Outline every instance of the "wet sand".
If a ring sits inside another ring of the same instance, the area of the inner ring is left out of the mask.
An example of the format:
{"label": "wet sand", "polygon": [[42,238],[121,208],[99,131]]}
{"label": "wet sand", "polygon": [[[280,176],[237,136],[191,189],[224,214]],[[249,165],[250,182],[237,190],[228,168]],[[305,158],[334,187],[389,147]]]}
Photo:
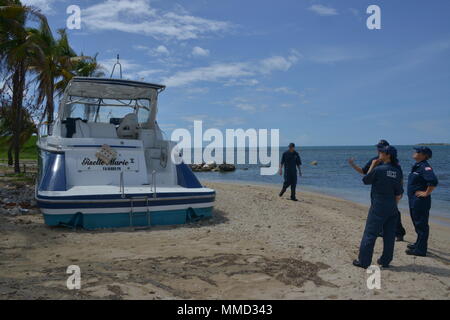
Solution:
{"label": "wet sand", "polygon": [[[366,285],[367,273],[363,270],[352,266],[351,262],[357,255],[367,213],[367,207],[352,202],[314,193],[298,192],[298,203],[276,196],[279,190],[272,187],[240,184],[205,183],[217,191],[217,203],[212,219],[193,224],[171,227],[155,227],[143,230],[125,229],[90,231],[46,227],[37,209],[32,208],[25,214],[12,216],[3,210],[0,214],[0,299],[268,299],[450,299],[450,227],[431,224],[430,253],[426,258],[412,257],[405,254],[406,242],[396,243],[395,257],[392,268],[381,271],[381,290],[369,290]],[[70,265],[78,265],[81,269],[81,290],[68,290],[66,268]],[[409,217],[404,213],[403,219],[407,232],[406,241],[413,241],[415,235]],[[381,252],[382,243],[379,239],[375,250],[374,263]],[[33,188],[22,184],[17,187],[22,193]]]}

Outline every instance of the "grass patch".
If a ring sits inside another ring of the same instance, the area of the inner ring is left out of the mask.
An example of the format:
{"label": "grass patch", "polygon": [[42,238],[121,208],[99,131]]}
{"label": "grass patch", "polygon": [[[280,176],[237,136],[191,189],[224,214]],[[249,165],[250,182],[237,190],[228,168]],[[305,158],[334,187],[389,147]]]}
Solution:
{"label": "grass patch", "polygon": [[[37,140],[37,136],[32,136],[22,147],[20,154],[20,159],[23,160],[37,160],[38,150],[36,144]],[[7,143],[8,137],[0,137],[0,160],[8,161],[7,160],[8,158],[7,153],[8,149],[8,145]]]}
{"label": "grass patch", "polygon": [[4,181],[17,182],[22,182],[30,184],[34,184],[36,179],[34,175],[25,174],[21,173],[22,174],[16,174],[8,173],[3,177],[2,177]]}

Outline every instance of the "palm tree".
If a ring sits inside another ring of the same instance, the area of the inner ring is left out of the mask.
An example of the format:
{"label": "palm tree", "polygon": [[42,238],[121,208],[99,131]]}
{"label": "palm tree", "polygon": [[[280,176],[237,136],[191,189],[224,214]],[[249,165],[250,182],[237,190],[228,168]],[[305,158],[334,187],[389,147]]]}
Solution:
{"label": "palm tree", "polygon": [[3,69],[9,73],[12,84],[12,103],[11,103],[13,123],[13,132],[12,141],[14,153],[14,169],[16,173],[20,173],[19,152],[20,154],[20,138],[22,130],[23,109],[23,105],[24,92],[26,84],[26,76],[33,52],[36,51],[36,45],[30,36],[31,29],[26,25],[31,21],[37,21],[41,29],[49,29],[46,18],[38,11],[30,7],[22,5],[19,0],[0,0],[0,63]]}
{"label": "palm tree", "polygon": [[97,61],[97,53],[92,57],[83,55],[83,52],[78,56],[70,58],[70,69],[65,69],[62,73],[63,75],[61,79],[55,84],[55,88],[58,94],[63,94],[64,90],[69,82],[74,76],[91,77],[104,77],[104,67],[100,65]]}
{"label": "palm tree", "polygon": [[32,38],[34,43],[38,44],[34,53],[31,67],[37,75],[36,79],[38,83],[38,104],[42,103],[45,99],[46,104],[45,111],[49,125],[53,122],[53,117],[55,105],[54,100],[56,94],[60,95],[64,90],[70,80],[76,75],[85,76],[101,75],[101,67],[96,60],[96,55],[93,58],[81,55],[79,57],[71,47],[65,29],[58,30],[59,39],[55,39],[49,29],[43,27],[32,31]]}
{"label": "palm tree", "polygon": [[53,122],[54,106],[55,89],[57,81],[70,75],[70,70],[72,66],[71,59],[77,55],[69,44],[66,33],[63,29],[58,31],[60,38],[55,40],[49,29],[42,27],[32,31],[30,36],[34,43],[38,44],[33,53],[33,57],[30,68],[37,74],[36,79],[38,86],[38,104],[45,102],[45,109],[44,114],[46,114],[49,125]]}

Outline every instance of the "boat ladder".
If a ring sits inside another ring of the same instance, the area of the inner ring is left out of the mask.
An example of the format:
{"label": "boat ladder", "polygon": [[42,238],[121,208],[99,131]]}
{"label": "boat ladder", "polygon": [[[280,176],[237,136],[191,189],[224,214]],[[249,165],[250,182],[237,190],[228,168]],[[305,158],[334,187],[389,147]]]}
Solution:
{"label": "boat ladder", "polygon": [[[146,216],[147,222],[147,226],[150,227],[151,225],[151,217],[149,205],[149,199],[146,195],[145,197],[131,197],[130,200],[130,211],[129,215],[130,219],[130,227],[133,227],[133,219],[136,217],[142,216]],[[144,212],[135,212],[135,207],[134,203],[136,202],[145,202],[146,204],[146,211]]]}

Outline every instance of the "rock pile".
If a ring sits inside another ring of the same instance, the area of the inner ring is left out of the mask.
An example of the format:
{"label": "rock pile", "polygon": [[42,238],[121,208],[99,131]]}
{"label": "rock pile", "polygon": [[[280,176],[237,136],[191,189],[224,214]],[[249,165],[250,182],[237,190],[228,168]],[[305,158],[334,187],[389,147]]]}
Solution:
{"label": "rock pile", "polygon": [[0,189],[0,214],[5,214],[13,216],[35,213],[38,213],[37,205],[34,196],[34,187],[30,185],[26,184],[18,183],[12,183],[4,185]]}
{"label": "rock pile", "polygon": [[212,163],[207,163],[209,164],[204,163],[200,164],[193,164],[189,165],[193,172],[226,172],[235,171],[236,169],[235,165],[225,163],[218,165],[214,162]]}

